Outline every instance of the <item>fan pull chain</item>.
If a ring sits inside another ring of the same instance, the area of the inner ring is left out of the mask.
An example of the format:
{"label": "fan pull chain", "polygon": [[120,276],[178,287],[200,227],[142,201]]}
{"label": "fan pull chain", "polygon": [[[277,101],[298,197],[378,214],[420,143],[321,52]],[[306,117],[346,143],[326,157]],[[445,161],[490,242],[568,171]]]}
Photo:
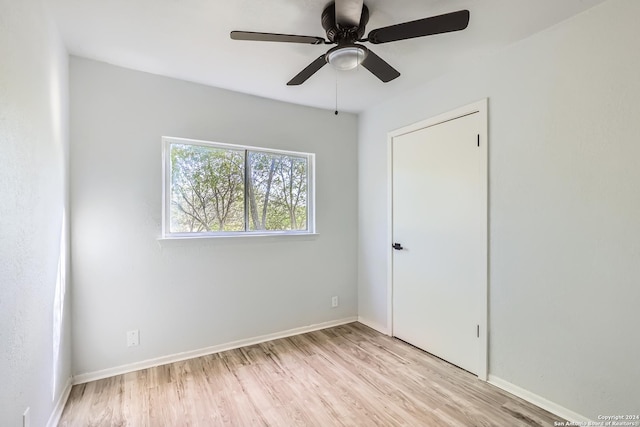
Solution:
{"label": "fan pull chain", "polygon": [[339,71],[335,70],[335,76],[336,80],[335,87],[335,110],[334,114],[337,115],[338,115],[339,111],[338,113],[338,72]]}

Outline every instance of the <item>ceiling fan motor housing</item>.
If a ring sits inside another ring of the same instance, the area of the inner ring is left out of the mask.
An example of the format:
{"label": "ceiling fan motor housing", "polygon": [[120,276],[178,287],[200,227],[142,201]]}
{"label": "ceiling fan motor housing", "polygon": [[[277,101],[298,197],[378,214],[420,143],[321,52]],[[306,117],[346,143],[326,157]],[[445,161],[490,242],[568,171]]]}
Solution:
{"label": "ceiling fan motor housing", "polygon": [[335,3],[330,3],[324,10],[322,14],[322,25],[326,32],[328,40],[339,45],[348,44],[352,44],[364,37],[366,25],[369,19],[369,14],[367,6],[363,4],[362,12],[359,25],[356,27],[343,27],[338,25],[336,21]]}

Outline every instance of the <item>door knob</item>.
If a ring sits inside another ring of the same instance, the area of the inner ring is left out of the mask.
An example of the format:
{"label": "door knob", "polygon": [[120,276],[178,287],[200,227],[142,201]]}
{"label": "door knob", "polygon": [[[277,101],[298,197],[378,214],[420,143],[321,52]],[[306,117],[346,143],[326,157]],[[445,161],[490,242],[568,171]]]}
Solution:
{"label": "door knob", "polygon": [[398,250],[403,250],[403,248],[401,244],[399,243],[394,243],[392,246],[393,249]]}

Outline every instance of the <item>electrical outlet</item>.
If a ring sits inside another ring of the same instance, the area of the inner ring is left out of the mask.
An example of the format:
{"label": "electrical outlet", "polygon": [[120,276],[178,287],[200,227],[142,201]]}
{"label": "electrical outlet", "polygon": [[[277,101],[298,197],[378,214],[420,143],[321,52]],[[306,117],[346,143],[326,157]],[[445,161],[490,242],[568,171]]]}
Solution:
{"label": "electrical outlet", "polygon": [[27,407],[23,414],[23,427],[30,427],[30,407]]}
{"label": "electrical outlet", "polygon": [[331,307],[334,308],[338,307],[339,303],[338,300],[338,296],[333,296],[331,300]]}
{"label": "electrical outlet", "polygon": [[133,330],[127,332],[127,345],[128,347],[137,346],[139,345],[139,330]]}

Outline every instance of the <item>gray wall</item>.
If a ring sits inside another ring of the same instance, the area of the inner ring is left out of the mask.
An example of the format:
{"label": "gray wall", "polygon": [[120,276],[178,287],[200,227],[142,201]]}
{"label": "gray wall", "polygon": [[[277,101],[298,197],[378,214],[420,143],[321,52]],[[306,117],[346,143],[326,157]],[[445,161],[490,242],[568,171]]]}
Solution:
{"label": "gray wall", "polygon": [[[71,102],[71,159],[72,241],[74,373],[89,373],[159,357],[357,315],[357,117],[278,102],[120,68],[72,56],[70,68]],[[316,153],[317,237],[254,237],[178,240],[158,240],[161,232],[161,139],[163,135]],[[140,347],[126,348],[125,331],[140,329]],[[340,307],[332,309],[330,304],[332,295],[340,296]]]}
{"label": "gray wall", "polygon": [[489,114],[490,210],[490,374],[516,385],[585,416],[640,413],[640,342],[638,338],[640,290],[640,88],[640,59],[636,47],[640,34],[640,2],[633,0],[612,0],[487,58],[366,111],[359,122],[359,314],[366,322],[386,328],[387,226],[387,132],[486,97],[490,100]]}
{"label": "gray wall", "polygon": [[46,424],[70,377],[69,307],[66,287],[68,251],[64,212],[68,210],[66,165],[68,156],[68,58],[41,0],[0,0],[0,288],[0,426],[22,426],[22,413],[30,406],[31,426],[42,426]]}

